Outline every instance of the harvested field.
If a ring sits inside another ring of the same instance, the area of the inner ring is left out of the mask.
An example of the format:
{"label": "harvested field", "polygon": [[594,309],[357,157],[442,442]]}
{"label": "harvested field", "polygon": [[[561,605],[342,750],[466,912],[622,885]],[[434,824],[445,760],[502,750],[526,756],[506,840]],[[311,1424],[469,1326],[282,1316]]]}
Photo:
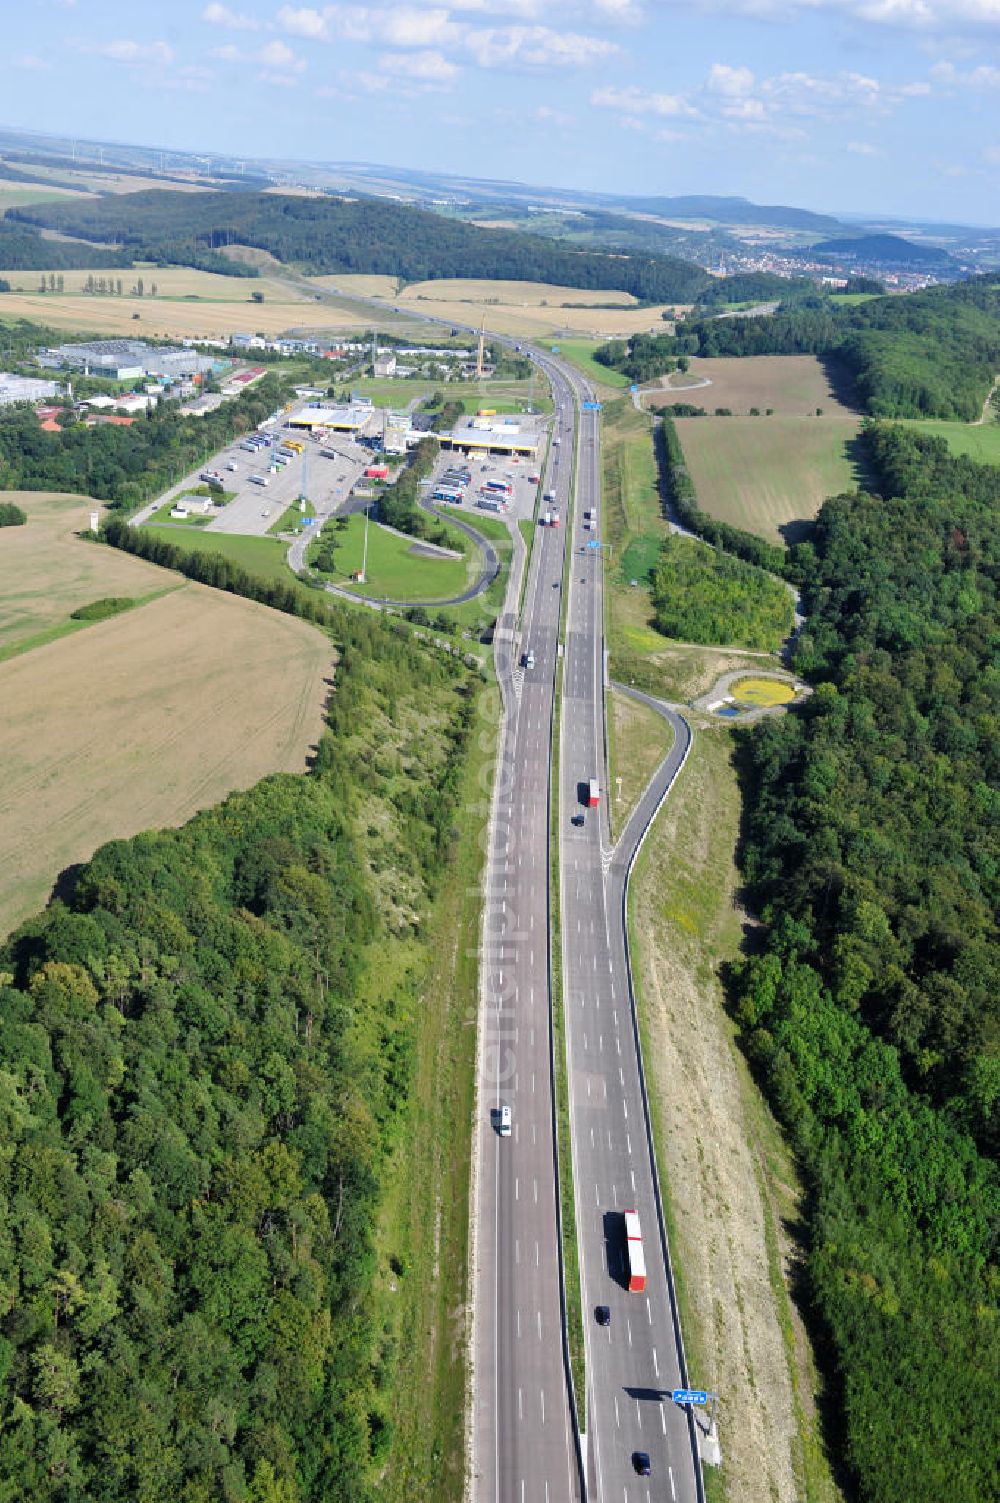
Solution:
{"label": "harvested field", "polygon": [[677,418],[676,427],[700,507],[709,515],[777,542],[795,542],[827,497],[857,488],[863,477],[852,455],[860,421],[852,416],[755,418]]}
{"label": "harvested field", "polygon": [[[149,828],[178,824],[235,789],[249,787],[270,771],[304,771],[308,750],[319,738],[332,649],[327,638],[307,623],[199,585],[187,583],[141,607],[0,664],[0,759],[5,773],[0,794],[0,932],[5,932],[43,905],[57,877],[66,867],[85,860],[104,842]],[[178,577],[142,564],[163,583],[172,584]]]}
{"label": "harvested field", "polygon": [[88,528],[91,510],[105,510],[87,498],[38,492],[6,493],[29,515],[26,526],[2,529],[0,540],[0,657],[43,635],[63,629],[72,611],[104,596],[144,597],[178,584],[176,577],[127,554],[91,543],[76,534]]}
{"label": "harvested field", "polygon": [[[148,298],[4,294],[0,307],[2,321],[28,320],[62,330],[157,338],[220,338],[242,330],[272,335],[300,329],[318,333],[346,332],[370,326],[370,315],[311,304],[285,289],[282,301],[253,305],[220,300],[189,301]],[[123,281],[133,273],[124,270]]]}
{"label": "harvested field", "polygon": [[[121,282],[126,293],[141,276],[146,288],[142,303],[178,299],[244,304],[247,308],[246,319],[252,323],[260,308],[250,300],[253,292],[263,293],[267,301],[308,304],[307,297],[285,283],[266,275],[254,278],[230,276],[179,266],[164,267],[141,263],[132,268],[108,268],[104,270],[69,270],[61,272],[64,296],[86,295],[88,306],[98,312],[119,302],[117,297],[83,294],[88,278],[104,277]],[[13,292],[31,295],[36,292],[42,272],[29,270],[3,272]],[[149,295],[152,284],[158,289],[155,300]]]}
{"label": "harvested field", "polygon": [[[646,406],[665,406],[677,401],[688,401],[703,407],[711,414],[718,407],[728,408],[735,415],[747,415],[752,406],[764,413],[771,407],[777,415],[814,416],[818,406],[825,416],[849,416],[855,411],[838,398],[820,361],[815,356],[758,356],[742,358],[691,359],[688,376],[677,378],[677,388],[671,391],[668,386],[669,378],[661,378],[661,387],[645,387],[643,400]],[[695,382],[707,380],[712,383],[692,390]]]}
{"label": "harvested field", "polygon": [[355,274],[345,273],[310,277],[309,281],[326,290],[339,290],[346,294],[361,297],[392,298],[396,295],[400,280],[394,276],[374,274]]}
{"label": "harvested field", "polygon": [[400,303],[419,301],[429,298],[446,302],[472,302],[517,307],[533,307],[569,305],[606,307],[610,305],[635,308],[637,300],[627,292],[614,290],[584,289],[529,281],[449,278],[436,279],[411,285],[400,294]]}
{"label": "harvested field", "polygon": [[740,953],[742,917],[735,900],[737,877],[733,855],[739,831],[740,802],[728,735],[718,730],[697,734],[686,766],[643,850],[631,891],[630,924],[647,1073],[690,1369],[706,1387],[722,1394],[719,1419],[724,1468],[710,1495],[738,1503],[836,1503],[837,1494],[819,1434],[816,1378],[809,1341],[790,1293],[798,1252],[785,1229],[797,1222],[802,1192],[791,1155],[750,1075],[725,1008],[718,968]]}
{"label": "harvested field", "polygon": [[[402,312],[410,309],[458,324],[478,324],[485,313],[487,330],[515,335],[551,337],[563,333],[600,338],[649,331],[663,332],[662,306],[639,308],[629,293],[571,288],[530,282],[442,279],[415,284],[398,293],[381,294],[395,297]],[[347,291],[343,278],[333,277],[333,283]]]}

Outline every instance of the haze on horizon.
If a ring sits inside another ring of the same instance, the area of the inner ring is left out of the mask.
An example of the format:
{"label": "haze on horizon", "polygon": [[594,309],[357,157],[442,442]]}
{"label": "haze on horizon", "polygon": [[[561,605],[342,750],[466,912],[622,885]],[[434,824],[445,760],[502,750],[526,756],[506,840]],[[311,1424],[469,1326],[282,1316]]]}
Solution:
{"label": "haze on horizon", "polygon": [[1000,0],[577,0],[442,0],[441,4],[280,5],[263,0],[180,4],[143,10],[112,0],[58,0],[54,7],[21,7],[7,18],[8,58],[5,122],[11,127],[259,157],[370,162],[484,178],[633,194],[718,193],[814,208],[987,224],[1000,187]]}

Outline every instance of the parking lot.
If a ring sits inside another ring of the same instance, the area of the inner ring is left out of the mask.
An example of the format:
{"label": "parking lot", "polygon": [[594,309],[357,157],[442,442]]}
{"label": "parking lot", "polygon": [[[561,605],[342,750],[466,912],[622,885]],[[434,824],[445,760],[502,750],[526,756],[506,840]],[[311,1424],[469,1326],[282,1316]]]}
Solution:
{"label": "parking lot", "polygon": [[[228,447],[206,466],[222,474],[226,489],[237,493],[208,525],[207,531],[250,535],[266,533],[287,508],[295,504],[305,492],[318,518],[322,520],[342,507],[353,486],[374,457],[369,450],[340,435],[321,442],[302,433],[291,434],[275,425],[262,430],[274,439],[272,445],[249,453],[241,439]],[[283,464],[276,463],[277,448],[288,437],[305,446],[301,455],[295,453]]]}
{"label": "parking lot", "polygon": [[[471,521],[477,514],[514,520],[533,519],[540,489],[541,461],[513,460],[508,456],[468,457],[458,452],[443,452],[437,462],[426,492],[432,497],[435,490],[449,471],[463,471],[471,476],[469,483],[460,489],[461,501],[436,500],[434,504],[444,513],[452,509],[469,514]],[[490,481],[508,481],[512,492],[504,498],[508,505],[497,511],[479,505],[480,493]]]}

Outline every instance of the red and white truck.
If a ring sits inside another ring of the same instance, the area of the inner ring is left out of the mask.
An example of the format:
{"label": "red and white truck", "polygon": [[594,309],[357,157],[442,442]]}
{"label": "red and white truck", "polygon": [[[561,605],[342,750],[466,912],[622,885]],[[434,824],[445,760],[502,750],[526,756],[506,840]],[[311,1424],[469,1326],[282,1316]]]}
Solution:
{"label": "red and white truck", "polygon": [[635,1210],[625,1210],[626,1242],[629,1280],[628,1286],[629,1292],[643,1292],[646,1287],[646,1269],[639,1217]]}
{"label": "red and white truck", "polygon": [[596,778],[590,778],[588,785],[588,798],[587,803],[588,807],[596,807],[599,803],[599,786]]}

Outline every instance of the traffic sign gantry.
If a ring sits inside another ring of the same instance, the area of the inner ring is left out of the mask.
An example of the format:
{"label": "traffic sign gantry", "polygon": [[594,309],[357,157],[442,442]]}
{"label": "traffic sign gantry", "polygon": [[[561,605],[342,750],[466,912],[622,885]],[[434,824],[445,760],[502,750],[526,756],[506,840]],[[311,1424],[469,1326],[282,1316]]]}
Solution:
{"label": "traffic sign gantry", "polygon": [[582,401],[581,406],[583,411],[602,411],[601,403],[592,400],[590,401]]}
{"label": "traffic sign gantry", "polygon": [[678,1388],[672,1391],[672,1399],[675,1404],[684,1405],[705,1405],[708,1401],[708,1395],[707,1391]]}
{"label": "traffic sign gantry", "polygon": [[590,539],[587,543],[588,549],[597,550],[602,546],[598,539]]}

